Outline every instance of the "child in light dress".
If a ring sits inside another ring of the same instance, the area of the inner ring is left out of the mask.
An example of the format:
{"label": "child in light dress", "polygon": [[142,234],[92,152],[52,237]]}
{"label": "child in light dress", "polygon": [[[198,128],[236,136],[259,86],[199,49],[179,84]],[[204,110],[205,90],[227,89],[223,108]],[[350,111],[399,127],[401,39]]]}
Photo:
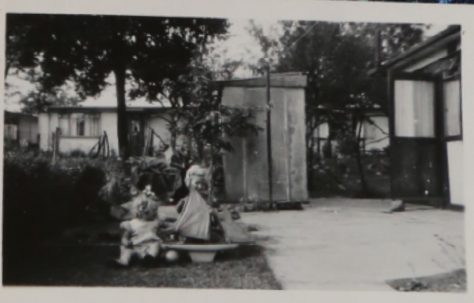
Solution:
{"label": "child in light dress", "polygon": [[120,257],[115,260],[115,265],[124,266],[128,266],[133,257],[143,261],[148,265],[155,264],[159,255],[161,239],[157,235],[158,229],[160,223],[158,219],[158,203],[154,200],[149,198],[146,193],[142,193],[134,202],[135,214],[135,218],[121,223],[120,227],[123,231],[120,250]]}

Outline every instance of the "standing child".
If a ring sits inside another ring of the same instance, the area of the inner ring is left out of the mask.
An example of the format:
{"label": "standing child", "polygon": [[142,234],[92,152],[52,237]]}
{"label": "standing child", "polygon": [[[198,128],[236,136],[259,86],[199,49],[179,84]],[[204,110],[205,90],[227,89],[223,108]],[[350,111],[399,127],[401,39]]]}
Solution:
{"label": "standing child", "polygon": [[116,265],[123,266],[128,266],[132,258],[135,257],[149,264],[154,264],[159,254],[161,239],[156,235],[159,227],[158,212],[158,203],[155,201],[142,194],[141,199],[136,204],[136,217],[130,220],[122,222],[120,226],[123,231],[120,252],[120,257],[115,262]]}

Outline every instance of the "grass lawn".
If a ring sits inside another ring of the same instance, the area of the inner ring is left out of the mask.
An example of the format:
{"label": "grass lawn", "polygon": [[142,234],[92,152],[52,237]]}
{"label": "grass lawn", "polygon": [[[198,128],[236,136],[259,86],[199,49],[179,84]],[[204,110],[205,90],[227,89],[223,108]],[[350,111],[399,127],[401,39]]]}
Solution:
{"label": "grass lawn", "polygon": [[236,250],[224,252],[217,255],[214,263],[193,263],[186,257],[181,258],[178,262],[171,264],[163,261],[162,265],[152,268],[146,268],[137,264],[125,269],[115,269],[107,266],[106,261],[118,254],[118,248],[113,246],[54,246],[36,254],[35,260],[4,260],[4,270],[3,279],[4,285],[47,286],[125,286],[148,287],[191,288],[265,289],[281,289],[280,284],[274,277],[259,246],[242,247]]}

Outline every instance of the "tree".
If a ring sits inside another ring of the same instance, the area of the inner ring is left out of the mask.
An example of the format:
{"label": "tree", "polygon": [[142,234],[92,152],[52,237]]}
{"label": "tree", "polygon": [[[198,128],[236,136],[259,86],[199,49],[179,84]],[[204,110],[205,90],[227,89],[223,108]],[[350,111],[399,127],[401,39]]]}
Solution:
{"label": "tree", "polygon": [[157,100],[160,93],[172,95],[175,84],[180,77],[189,73],[190,69],[189,63],[197,51],[202,51],[209,42],[225,33],[227,25],[226,20],[216,19],[139,17],[123,16],[103,16],[8,14],[7,19],[7,66],[5,72],[12,67],[23,69],[39,67],[42,72],[38,80],[42,89],[48,92],[70,80],[74,82],[79,97],[92,96],[99,94],[107,84],[106,79],[110,74],[114,74],[117,98],[118,134],[120,155],[125,158],[130,155],[126,117],[126,85],[128,81],[131,89],[128,93],[128,98],[145,97],[149,100]]}
{"label": "tree", "polygon": [[209,62],[208,53],[199,53],[191,63],[192,69],[190,73],[180,78],[174,91],[177,98],[188,100],[185,107],[181,107],[172,112],[173,120],[179,121],[174,131],[176,136],[185,136],[189,142],[188,149],[189,156],[202,164],[209,166],[211,175],[208,199],[213,199],[217,189],[223,189],[222,155],[227,152],[232,152],[234,148],[229,139],[236,136],[247,136],[256,135],[259,128],[248,120],[252,115],[250,110],[229,107],[221,105],[221,89],[215,80],[226,79],[230,75],[228,61],[222,65],[214,65],[214,62]]}
{"label": "tree", "polygon": [[40,112],[45,111],[47,107],[52,106],[62,106],[67,105],[74,106],[80,103],[81,100],[78,97],[69,95],[64,91],[60,89],[54,89],[53,91],[47,92],[40,90],[31,91],[27,95],[23,96],[20,102],[23,105],[22,112],[28,113],[32,113],[31,114]]}
{"label": "tree", "polygon": [[[313,148],[315,143],[313,134],[316,128],[323,123],[327,122],[333,130],[330,136],[340,132],[345,132],[352,137],[352,142],[357,145],[352,149],[358,161],[363,191],[367,191],[361,163],[359,145],[361,132],[356,130],[365,117],[362,112],[377,105],[386,110],[385,85],[382,79],[374,79],[368,77],[368,70],[396,53],[401,52],[420,40],[422,35],[422,26],[414,25],[347,23],[335,23],[304,21],[282,21],[283,33],[279,39],[279,43],[275,43],[278,60],[274,69],[279,72],[302,71],[308,75],[308,83],[306,92],[307,145],[308,151],[308,171],[312,170],[314,159]],[[264,49],[268,48],[271,44],[259,35],[255,35]]]}
{"label": "tree", "polygon": [[29,69],[25,73],[13,68],[11,72],[15,77],[15,82],[12,83],[6,82],[5,94],[7,98],[18,99],[22,112],[33,114],[45,111],[50,106],[62,106],[67,105],[74,106],[80,103],[81,99],[76,95],[74,94],[73,83],[67,82],[63,86],[53,88],[49,90],[45,90],[41,87],[41,83],[38,81],[40,72],[38,69]]}

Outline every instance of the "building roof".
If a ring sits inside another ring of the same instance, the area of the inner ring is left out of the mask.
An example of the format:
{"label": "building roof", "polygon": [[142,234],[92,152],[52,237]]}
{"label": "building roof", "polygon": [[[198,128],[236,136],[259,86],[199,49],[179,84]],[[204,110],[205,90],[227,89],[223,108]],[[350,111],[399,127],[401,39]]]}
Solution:
{"label": "building roof", "polygon": [[[270,79],[270,83],[271,87],[303,88],[305,88],[307,84],[307,77],[304,73],[300,72],[288,72],[286,73],[271,73]],[[216,84],[222,87],[226,86],[237,87],[265,87],[267,84],[267,80],[266,75],[262,77],[249,78],[243,79],[239,79],[220,81],[216,81]]]}
{"label": "building roof", "polygon": [[412,62],[425,57],[431,53],[435,52],[441,48],[443,48],[452,43],[460,40],[461,34],[461,30],[460,26],[450,26],[446,29],[433,36],[422,42],[416,45],[407,51],[401,54],[383,62],[376,68],[369,71],[370,76],[371,75],[390,69],[397,67],[405,66]]}
{"label": "building roof", "polygon": [[[115,111],[117,107],[117,99],[114,87],[109,85],[98,97],[89,97],[76,105],[68,105],[50,106],[47,111]],[[128,100],[126,103],[128,111],[142,111],[146,110],[159,111],[172,107],[170,103],[164,96],[161,100],[153,101],[149,101],[143,98],[141,98],[134,100]]]}
{"label": "building roof", "polygon": [[13,123],[11,124],[17,123],[21,119],[35,121],[39,118],[38,117],[32,114],[25,113],[19,112],[13,112],[5,110],[4,113],[4,119],[6,124]]}

